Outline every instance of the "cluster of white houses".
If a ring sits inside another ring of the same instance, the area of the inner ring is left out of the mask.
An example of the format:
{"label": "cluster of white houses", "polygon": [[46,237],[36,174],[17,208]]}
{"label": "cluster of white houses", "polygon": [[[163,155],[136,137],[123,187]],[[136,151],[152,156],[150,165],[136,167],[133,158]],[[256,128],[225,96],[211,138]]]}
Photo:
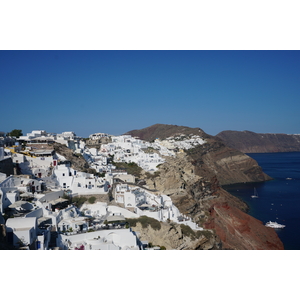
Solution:
{"label": "cluster of white houses", "polygon": [[[109,163],[108,158],[113,156],[115,162],[135,162],[146,171],[155,171],[158,165],[165,161],[158,153],[147,153],[143,150],[149,147],[155,148],[167,155],[175,155],[172,149],[176,141],[166,141],[170,144],[165,144],[158,140],[153,143],[149,143],[127,135],[111,137],[111,143],[101,144],[100,149],[86,147],[83,141],[78,139],[73,132],[65,132],[61,134],[52,135],[40,130],[21,137],[16,145],[0,149],[0,161],[11,158],[16,167],[15,174],[9,175],[0,172],[0,223],[5,224],[8,242],[17,248],[46,250],[51,249],[82,249],[91,250],[126,249],[131,250],[144,249],[144,243],[139,240],[138,234],[131,230],[126,224],[126,218],[137,218],[141,216],[147,216],[163,222],[168,220],[181,224],[189,225],[193,230],[203,230],[189,218],[181,214],[170,197],[154,193],[135,184],[135,177],[124,172],[115,172],[113,165]],[[66,162],[64,157],[52,151],[50,145],[53,141],[62,143],[77,153],[81,153],[92,168],[96,169],[102,176],[77,171]],[[66,196],[73,197],[79,195],[107,195],[110,191],[115,201],[99,202],[91,203],[87,202],[78,209]],[[187,143],[180,146],[200,144],[205,142],[199,137],[191,137]],[[108,136],[104,134],[95,134],[90,137],[95,140]],[[24,151],[19,145],[23,141],[27,141],[27,147]]]}

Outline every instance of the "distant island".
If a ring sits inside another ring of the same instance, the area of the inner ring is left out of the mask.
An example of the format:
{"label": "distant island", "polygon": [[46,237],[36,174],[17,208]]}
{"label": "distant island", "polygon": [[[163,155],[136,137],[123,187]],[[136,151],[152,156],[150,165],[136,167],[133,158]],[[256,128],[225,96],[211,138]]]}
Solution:
{"label": "distant island", "polygon": [[266,133],[257,133],[249,131],[236,131],[226,130],[228,131],[223,131],[216,135],[216,137],[221,139],[226,146],[236,149],[244,153],[260,153],[283,152],[296,152],[300,151],[300,134],[284,134],[280,133],[276,134]]}

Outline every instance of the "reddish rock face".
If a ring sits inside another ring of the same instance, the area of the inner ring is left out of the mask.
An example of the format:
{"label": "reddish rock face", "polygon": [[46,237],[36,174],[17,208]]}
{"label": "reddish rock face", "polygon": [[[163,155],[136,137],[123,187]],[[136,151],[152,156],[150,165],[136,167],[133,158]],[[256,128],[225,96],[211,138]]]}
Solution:
{"label": "reddish rock face", "polygon": [[255,250],[283,250],[284,248],[283,244],[277,235],[274,229],[266,227],[262,222],[243,212],[239,209],[230,205],[225,201],[223,202],[213,203],[210,209],[210,221],[203,225],[207,229],[214,229],[216,233],[220,238],[222,242],[222,248],[224,249]]}

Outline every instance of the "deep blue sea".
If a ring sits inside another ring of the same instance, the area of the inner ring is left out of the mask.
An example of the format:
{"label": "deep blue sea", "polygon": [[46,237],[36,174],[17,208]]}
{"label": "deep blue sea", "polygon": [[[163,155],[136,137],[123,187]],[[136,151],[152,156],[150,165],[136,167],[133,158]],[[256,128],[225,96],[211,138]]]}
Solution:
{"label": "deep blue sea", "polygon": [[[274,178],[274,180],[261,183],[241,184],[237,184],[224,187],[227,191],[245,201],[249,206],[248,214],[260,220],[264,223],[270,221],[274,221],[287,226],[282,229],[275,229],[279,237],[283,243],[286,250],[300,250],[300,152],[290,152],[288,153],[257,153],[248,155],[257,161],[265,173]],[[259,198],[251,198],[254,192],[254,188],[256,188]]]}

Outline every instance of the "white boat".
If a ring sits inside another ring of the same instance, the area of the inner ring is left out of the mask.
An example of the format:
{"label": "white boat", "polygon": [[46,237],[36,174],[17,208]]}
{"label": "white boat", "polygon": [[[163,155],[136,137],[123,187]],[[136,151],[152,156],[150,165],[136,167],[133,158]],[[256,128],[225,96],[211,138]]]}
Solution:
{"label": "white boat", "polygon": [[254,194],[250,196],[252,197],[250,198],[258,198],[258,194],[256,188],[254,188]]}
{"label": "white boat", "polygon": [[265,224],[266,227],[277,228],[283,228],[286,226],[281,224],[280,224],[276,222],[274,222],[270,221]]}

